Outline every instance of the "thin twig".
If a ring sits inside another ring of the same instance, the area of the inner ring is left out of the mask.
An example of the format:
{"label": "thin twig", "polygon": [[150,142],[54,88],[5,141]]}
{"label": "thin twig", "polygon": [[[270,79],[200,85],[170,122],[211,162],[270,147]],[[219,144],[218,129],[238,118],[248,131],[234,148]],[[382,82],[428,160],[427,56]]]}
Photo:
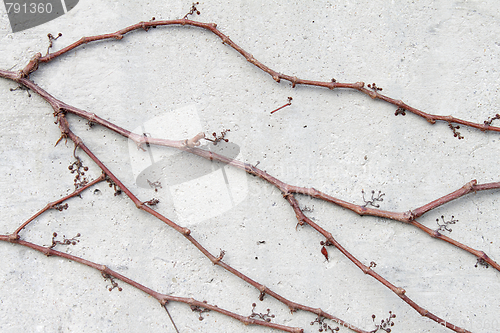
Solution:
{"label": "thin twig", "polygon": [[291,105],[292,97],[288,97],[288,102],[280,107],[279,107],[276,109],[270,112],[272,114],[278,111],[279,110],[283,109],[283,108]]}
{"label": "thin twig", "polygon": [[170,320],[173,325],[176,332],[179,333],[179,331],[169,311],[167,307],[167,305],[166,303],[164,307]]}

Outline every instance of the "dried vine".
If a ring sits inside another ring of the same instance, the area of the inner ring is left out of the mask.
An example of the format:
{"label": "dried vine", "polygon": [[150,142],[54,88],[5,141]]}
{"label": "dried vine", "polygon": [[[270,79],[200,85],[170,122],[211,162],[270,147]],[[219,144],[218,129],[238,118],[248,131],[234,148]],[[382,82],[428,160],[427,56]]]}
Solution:
{"label": "dried vine", "polygon": [[[310,325],[318,324],[321,330],[339,331],[338,327],[333,328],[323,321],[329,319],[355,332],[364,333],[380,331],[390,332],[396,315],[390,311],[388,318],[381,321],[374,330],[359,328],[319,308],[291,301],[224,262],[224,250],[217,256],[211,253],[191,234],[191,230],[176,223],[154,209],[160,201],[156,199],[141,200],[102,162],[72,130],[67,115],[72,114],[86,120],[91,124],[99,125],[134,141],[140,149],[150,145],[165,146],[193,154],[211,161],[218,161],[248,173],[276,187],[295,213],[298,225],[311,227],[321,235],[321,253],[329,260],[328,248],[335,248],[347,258],[364,273],[370,276],[387,288],[418,313],[455,332],[470,332],[464,328],[455,325],[429,311],[409,297],[404,289],[395,285],[374,270],[376,265],[373,261],[367,266],[353,255],[333,237],[332,233],[305,215],[310,210],[300,207],[297,197],[301,195],[312,197],[350,210],[359,215],[369,215],[402,222],[422,230],[430,236],[444,241],[475,256],[479,264],[492,267],[500,272],[500,265],[481,250],[474,249],[443,234],[439,231],[451,231],[448,225],[457,222],[452,215],[449,222],[442,217],[443,225],[437,220],[439,229],[433,230],[416,221],[419,217],[440,206],[474,192],[500,189],[500,182],[479,184],[473,179],[459,189],[419,207],[403,212],[382,210],[377,202],[383,201],[384,193],[372,191],[370,200],[363,196],[364,206],[339,199],[315,189],[288,184],[251,164],[236,160],[211,151],[199,148],[201,139],[211,141],[215,144],[227,142],[226,135],[229,129],[223,131],[219,137],[215,131],[210,138],[201,133],[182,140],[171,140],[134,133],[100,117],[96,114],[72,106],[54,97],[30,79],[30,74],[34,73],[40,65],[50,62],[84,44],[109,39],[121,40],[127,33],[140,29],[147,30],[161,26],[192,26],[206,29],[220,38],[222,42],[239,52],[247,61],[268,74],[277,82],[288,80],[293,86],[306,85],[335,89],[352,89],[396,106],[396,115],[405,115],[407,111],[426,119],[431,124],[441,121],[448,124],[455,137],[463,138],[457,130],[460,125],[485,131],[500,132],[500,128],[491,123],[500,118],[498,114],[482,123],[476,123],[449,116],[443,116],[426,113],[397,100],[381,94],[382,89],[374,83],[366,86],[363,82],[349,83],[340,83],[333,79],[329,82],[312,81],[278,73],[260,62],[221,32],[214,23],[203,23],[188,19],[189,15],[200,14],[194,3],[189,13],[181,19],[141,22],[113,33],[82,38],[61,50],[50,53],[54,37],[49,35],[50,44],[45,56],[38,52],[21,71],[0,70],[0,77],[11,80],[39,95],[52,106],[61,134],[59,141],[69,138],[74,144],[73,157],[77,160],[68,167],[74,175],[74,192],[49,204],[23,223],[12,234],[0,235],[0,240],[27,247],[49,256],[57,256],[97,269],[110,284],[109,291],[121,288],[116,280],[122,281],[154,297],[166,310],[168,302],[178,302],[188,304],[193,312],[198,312],[200,321],[205,317],[201,315],[211,310],[240,321],[246,325],[258,325],[288,332],[303,332],[302,328],[272,323],[275,317],[268,308],[266,313],[255,313],[256,304],[252,303],[252,313],[248,316],[240,315],[202,301],[159,293],[102,265],[53,249],[58,246],[76,243],[80,234],[72,238],[63,237],[62,241],[56,239],[57,233],[53,234],[51,246],[41,246],[21,239],[21,232],[39,216],[51,209],[62,210],[68,208],[67,201],[100,182],[106,181],[115,188],[115,195],[123,193],[141,210],[155,217],[178,232],[213,263],[254,287],[261,293],[259,297],[262,301],[266,295],[272,297],[286,305],[292,313],[299,310],[313,313],[316,318]],[[76,151],[83,151],[102,171],[101,176],[91,182],[87,179],[85,173],[88,169],[77,155]],[[162,185],[148,179],[149,185],[156,190]],[[289,96],[288,103],[272,111],[272,113],[292,104]]]}

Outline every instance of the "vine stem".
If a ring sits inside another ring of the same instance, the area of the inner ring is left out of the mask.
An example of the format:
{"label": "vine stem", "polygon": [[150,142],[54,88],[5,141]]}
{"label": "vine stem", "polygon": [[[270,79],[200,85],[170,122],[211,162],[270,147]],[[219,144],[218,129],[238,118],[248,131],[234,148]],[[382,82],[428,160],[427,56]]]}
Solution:
{"label": "vine stem", "polygon": [[[437,121],[442,121],[450,124],[454,123],[478,129],[482,131],[491,131],[500,132],[500,127],[492,126],[489,122],[480,123],[476,123],[457,118],[450,115],[446,116],[438,115],[427,113],[404,103],[403,101],[392,98],[379,93],[379,89],[375,89],[370,87],[366,88],[364,82],[346,83],[340,83],[333,79],[327,82],[303,79],[277,72],[254,58],[252,54],[248,52],[234,42],[226,35],[219,30],[216,23],[205,23],[182,18],[183,19],[165,20],[159,20],[143,21],[112,33],[79,38],[80,39],[56,52],[48,53],[44,56],[39,52],[33,57],[25,68],[15,74],[15,81],[21,83],[21,79],[25,78],[38,69],[40,63],[47,63],[64,54],[82,45],[92,42],[110,39],[121,40],[125,34],[137,30],[143,30],[147,31],[151,28],[174,25],[179,26],[192,26],[201,28],[211,32],[221,39],[223,44],[227,44],[239,53],[249,62],[258,68],[267,73],[278,83],[282,80],[288,81],[292,84],[292,88],[298,85],[307,85],[327,88],[332,90],[338,88],[351,89],[356,90],[369,96],[373,99],[378,99],[396,106],[400,109],[408,111],[427,120],[429,123],[433,124]],[[0,70],[0,77],[6,77],[10,75],[8,71]]]}
{"label": "vine stem", "polygon": [[304,333],[302,328],[286,326],[261,320],[254,319],[247,316],[243,316],[211,304],[190,298],[168,295],[157,292],[119,273],[112,270],[106,266],[69,254],[19,239],[13,239],[8,235],[0,235],[0,241],[8,242],[27,247],[42,253],[48,256],[55,256],[67,259],[82,264],[100,271],[104,275],[111,276],[124,282],[135,288],[140,290],[158,300],[162,306],[166,307],[167,303],[171,301],[188,304],[192,307],[197,307],[220,313],[224,315],[235,319],[246,325],[255,325],[268,327],[274,329],[292,333]]}

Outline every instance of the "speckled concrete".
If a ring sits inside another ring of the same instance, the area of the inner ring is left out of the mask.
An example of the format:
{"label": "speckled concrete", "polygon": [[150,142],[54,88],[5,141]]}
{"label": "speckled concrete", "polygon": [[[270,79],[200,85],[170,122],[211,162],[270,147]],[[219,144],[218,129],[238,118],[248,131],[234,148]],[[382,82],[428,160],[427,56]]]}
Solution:
{"label": "speckled concrete", "polygon": [[[228,129],[228,143],[210,147],[252,164],[290,184],[313,187],[345,200],[362,204],[362,190],[385,192],[382,210],[408,211],[455,190],[475,178],[480,183],[499,181],[500,135],[460,127],[464,140],[458,140],[444,123],[432,125],[411,114],[394,117],[395,108],[353,91],[323,89],[277,83],[207,31],[186,27],[166,27],[131,33],[122,40],[88,44],[39,69],[31,78],[57,98],[139,133],[180,140],[204,130],[208,135]],[[280,72],[311,80],[376,83],[388,95],[430,113],[455,116],[480,123],[499,112],[500,7],[493,1],[439,1],[277,2],[240,0],[203,2],[198,20],[217,23],[221,31],[263,63]],[[142,154],[127,139],[69,116],[74,131],[141,200],[160,199],[157,210],[192,231],[192,235],[215,255],[225,249],[224,261],[290,300],[320,308],[365,329],[373,330],[372,313],[378,321],[393,311],[397,316],[393,332],[450,332],[419,315],[394,294],[358,269],[335,249],[329,249],[328,263],[320,252],[322,238],[309,227],[296,227],[295,215],[278,190],[227,166],[220,166],[171,150],[152,147]],[[107,266],[159,292],[203,300],[246,316],[256,301],[258,313],[270,308],[275,322],[317,332],[318,326],[310,326],[315,316],[302,312],[291,315],[286,307],[269,297],[259,303],[257,290],[213,264],[173,229],[140,211],[123,195],[115,196],[105,182],[69,201],[68,210],[45,213],[20,234],[23,239],[49,246],[53,232],[70,237],[81,233],[78,245],[55,248]],[[475,266],[476,258],[400,222],[356,215],[343,209],[301,196],[299,202],[313,211],[308,214],[365,264],[376,262],[375,271],[406,291],[408,296],[429,311],[473,332],[498,331],[500,272]],[[93,269],[3,242],[0,246],[0,332],[175,332],[165,312],[154,299],[122,283],[123,291],[106,291],[111,284]],[[0,213],[0,233],[9,233],[46,204],[72,191],[73,177],[67,167],[73,160],[71,142],[53,147],[60,135],[50,108],[39,96],[8,90],[17,86],[0,79]],[[4,8],[0,6],[0,69],[21,69],[35,53],[47,51],[47,33],[64,35],[53,44],[57,50],[81,37],[111,32],[143,20],[181,18],[192,4],[186,1],[114,2],[83,0],[69,13],[43,25],[12,34]],[[419,221],[435,230],[439,216],[458,220],[448,235],[500,261],[499,190],[469,195],[424,215]],[[180,332],[271,332],[264,328],[246,326],[216,313],[205,314],[203,322],[184,304],[172,304],[168,307]],[[88,177],[97,178],[100,170],[77,150],[89,168]],[[293,97],[292,105],[270,115],[270,111],[286,103],[289,96]],[[156,193],[147,182],[163,181]]]}

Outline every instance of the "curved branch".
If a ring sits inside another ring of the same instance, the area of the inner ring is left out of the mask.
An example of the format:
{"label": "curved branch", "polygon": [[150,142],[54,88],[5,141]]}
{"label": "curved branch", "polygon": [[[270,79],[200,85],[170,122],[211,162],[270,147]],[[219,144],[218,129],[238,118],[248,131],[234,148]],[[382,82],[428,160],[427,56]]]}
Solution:
{"label": "curved branch", "polygon": [[[217,24],[213,23],[204,23],[183,18],[184,19],[166,20],[153,20],[145,22],[143,21],[112,33],[86,37],[84,37],[58,51],[43,56],[38,52],[24,69],[17,73],[17,77],[16,81],[27,77],[33,72],[37,70],[40,63],[47,63],[60,56],[82,45],[92,42],[110,39],[121,40],[125,34],[137,30],[147,30],[161,26],[177,25],[184,26],[192,26],[201,28],[211,32],[221,39],[223,43],[228,45],[234,49],[239,53],[249,62],[258,68],[267,73],[278,83],[282,80],[288,81],[292,84],[292,88],[298,85],[306,85],[322,87],[330,89],[342,88],[356,90],[369,96],[373,99],[378,99],[396,106],[403,112],[408,111],[427,120],[429,123],[433,124],[437,121],[442,121],[450,124],[454,123],[478,129],[482,131],[489,131],[500,132],[500,127],[491,126],[491,122],[476,123],[464,120],[451,116],[446,116],[430,114],[408,105],[402,101],[380,94],[379,89],[375,85],[366,87],[364,82],[348,83],[342,83],[338,82],[334,79],[328,82],[308,80],[280,73],[263,64],[234,42],[217,28]],[[0,77],[5,77],[5,70],[4,73],[0,72]]]}

